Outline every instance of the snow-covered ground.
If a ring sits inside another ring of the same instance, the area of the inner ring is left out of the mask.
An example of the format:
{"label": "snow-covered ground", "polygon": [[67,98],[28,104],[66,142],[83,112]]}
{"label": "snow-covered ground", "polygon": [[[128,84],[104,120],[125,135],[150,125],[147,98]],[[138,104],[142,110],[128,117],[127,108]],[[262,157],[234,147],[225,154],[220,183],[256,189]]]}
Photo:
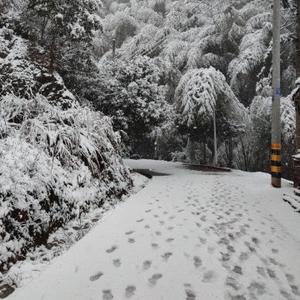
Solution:
{"label": "snow-covered ground", "polygon": [[170,176],[155,177],[145,188],[115,209],[107,213],[95,228],[63,255],[57,258],[35,279],[19,289],[7,299],[12,300],[80,300],[139,299],[143,300],[222,299],[238,300],[251,299],[300,299],[300,214],[295,213],[282,199],[283,193],[288,193],[290,188],[286,181],[282,190],[272,189],[269,184],[270,179],[268,175],[259,173],[253,174],[236,171],[229,173],[204,173],[185,169],[179,164],[148,161],[126,161],[132,168],[151,168],[156,171],[171,174]]}

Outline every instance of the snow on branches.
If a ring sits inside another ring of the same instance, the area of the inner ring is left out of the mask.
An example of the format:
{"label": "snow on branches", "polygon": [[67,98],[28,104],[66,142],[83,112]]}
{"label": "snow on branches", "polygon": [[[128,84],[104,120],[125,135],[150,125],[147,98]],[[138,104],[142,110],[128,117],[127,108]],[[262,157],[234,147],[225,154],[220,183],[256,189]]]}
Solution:
{"label": "snow on branches", "polygon": [[196,123],[205,124],[211,122],[214,111],[219,110],[229,119],[235,121],[242,122],[244,117],[245,110],[242,104],[238,100],[227,83],[224,75],[212,67],[208,68],[202,69],[195,69],[187,72],[182,78],[176,91],[176,99],[178,111],[182,114],[182,121],[189,127],[193,127]]}

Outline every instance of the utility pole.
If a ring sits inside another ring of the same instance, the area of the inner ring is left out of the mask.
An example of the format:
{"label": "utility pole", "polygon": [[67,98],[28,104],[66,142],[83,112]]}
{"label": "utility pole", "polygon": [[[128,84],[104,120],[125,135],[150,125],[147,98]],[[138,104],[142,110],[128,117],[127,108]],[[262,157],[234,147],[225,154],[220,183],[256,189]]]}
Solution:
{"label": "utility pole", "polygon": [[216,112],[214,108],[213,116],[213,120],[214,134],[214,166],[217,166],[218,162],[218,158],[217,141],[217,135],[216,118]]}
{"label": "utility pole", "polygon": [[274,0],[273,9],[273,78],[272,83],[273,89],[272,112],[272,133],[271,156],[271,166],[272,186],[277,188],[281,188],[281,176],[282,172],[281,167],[281,123],[280,116],[281,118],[280,109],[281,88],[280,75],[280,38],[281,16],[281,0]]}
{"label": "utility pole", "polygon": [[297,82],[296,85],[297,91],[294,97],[295,104],[296,110],[296,135],[295,133],[296,149],[297,149],[296,154],[300,153],[300,5],[299,1],[295,1],[296,7],[296,35],[295,39],[296,53],[296,63],[295,61],[296,67]]}
{"label": "utility pole", "polygon": [[296,85],[296,91],[293,98],[295,106],[296,120],[295,140],[296,148],[296,154],[293,158],[294,169],[293,174],[294,183],[294,187],[298,189],[300,188],[300,161],[299,157],[300,149],[300,4],[298,0],[294,1],[296,8],[296,35],[294,40],[296,49],[295,61],[297,78]]}

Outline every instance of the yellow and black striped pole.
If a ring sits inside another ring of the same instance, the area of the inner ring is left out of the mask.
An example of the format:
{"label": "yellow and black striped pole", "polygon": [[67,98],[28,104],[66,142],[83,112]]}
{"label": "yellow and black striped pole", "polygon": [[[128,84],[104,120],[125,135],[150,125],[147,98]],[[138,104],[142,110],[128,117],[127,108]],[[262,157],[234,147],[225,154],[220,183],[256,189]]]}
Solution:
{"label": "yellow and black striped pole", "polygon": [[273,75],[272,84],[273,90],[272,113],[272,143],[271,150],[272,154],[271,161],[271,166],[272,186],[277,188],[281,188],[281,115],[280,108],[281,88],[280,57],[281,59],[280,50],[280,39],[281,17],[281,0],[274,0],[273,11],[273,63],[272,61]]}
{"label": "yellow and black striped pole", "polygon": [[272,181],[272,185],[275,187],[281,187],[281,178],[282,174],[281,161],[281,144],[272,144],[271,155],[271,169]]}

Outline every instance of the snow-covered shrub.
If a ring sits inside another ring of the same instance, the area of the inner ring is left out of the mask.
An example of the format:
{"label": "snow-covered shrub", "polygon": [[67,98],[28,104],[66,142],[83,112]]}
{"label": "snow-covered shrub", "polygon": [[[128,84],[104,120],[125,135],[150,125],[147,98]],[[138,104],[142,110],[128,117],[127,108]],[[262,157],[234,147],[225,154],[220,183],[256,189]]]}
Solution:
{"label": "snow-covered shrub", "polygon": [[[246,123],[245,136],[240,137],[236,151],[236,157],[237,167],[243,169],[254,171],[258,169],[268,172],[269,168],[271,136],[272,97],[259,95],[254,98],[250,107],[249,108],[249,119]],[[284,168],[284,173],[289,172],[287,167],[290,163],[292,153],[293,155],[294,148],[295,116],[295,109],[292,100],[292,94],[287,97],[281,97],[281,120],[282,142],[282,161]],[[266,91],[262,90],[264,94]]]}
{"label": "snow-covered shrub", "polygon": [[0,103],[0,219],[0,236],[1,240],[0,251],[0,271],[5,271],[16,261],[25,257],[26,253],[34,247],[41,245],[47,245],[49,235],[73,219],[80,218],[80,215],[100,206],[111,197],[127,193],[131,185],[128,172],[124,166],[118,153],[119,145],[119,137],[113,132],[110,119],[99,113],[80,107],[63,110],[50,104],[44,97],[38,95],[34,98],[29,100],[12,95],[2,96]]}
{"label": "snow-covered shrub", "polygon": [[14,31],[3,26],[0,30],[0,97],[10,94],[16,95],[20,97],[29,99],[33,97],[38,93],[46,97],[50,102],[63,108],[69,108],[76,105],[75,97],[67,90],[61,77],[56,73],[51,73],[44,65],[42,49],[29,47],[29,43],[20,37],[15,35]]}

